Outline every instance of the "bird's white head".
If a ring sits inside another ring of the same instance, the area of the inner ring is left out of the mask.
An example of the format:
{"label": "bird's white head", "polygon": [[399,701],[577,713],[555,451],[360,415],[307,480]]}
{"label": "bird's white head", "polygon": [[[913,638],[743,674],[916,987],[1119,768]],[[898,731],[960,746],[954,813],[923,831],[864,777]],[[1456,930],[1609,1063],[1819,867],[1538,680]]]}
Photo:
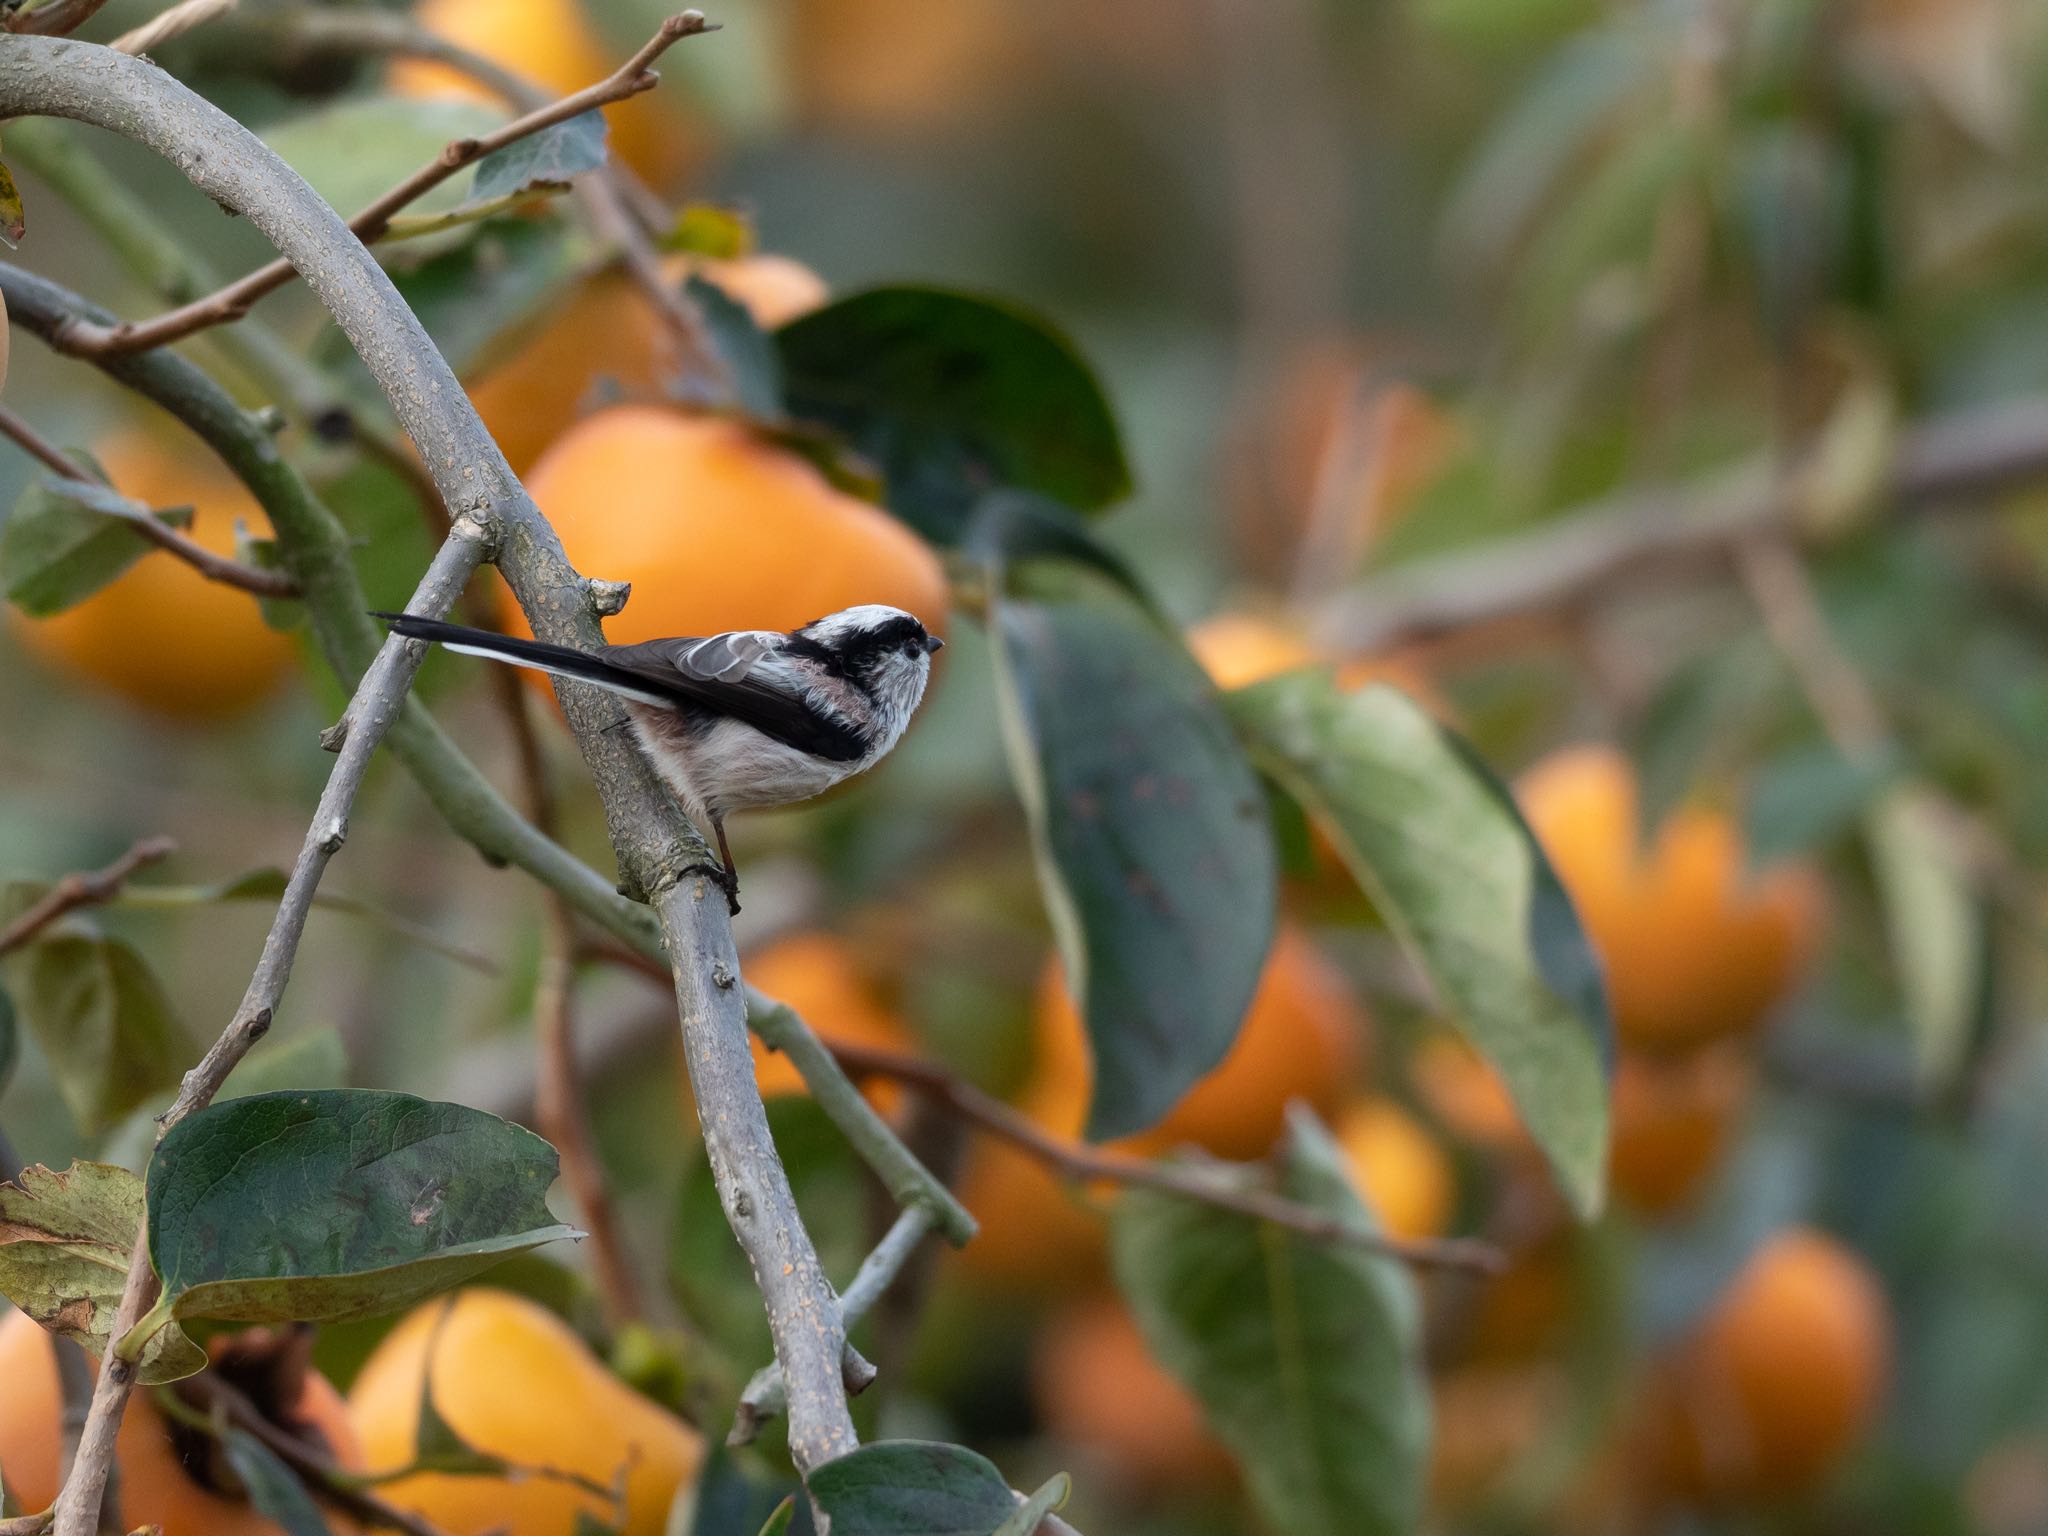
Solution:
{"label": "bird's white head", "polygon": [[822,659],[869,694],[876,704],[880,734],[892,742],[902,731],[920,701],[929,677],[930,658],[945,642],[930,633],[919,619],[905,611],[888,605],[868,604],[852,607],[811,622],[793,634],[793,640],[814,650]]}

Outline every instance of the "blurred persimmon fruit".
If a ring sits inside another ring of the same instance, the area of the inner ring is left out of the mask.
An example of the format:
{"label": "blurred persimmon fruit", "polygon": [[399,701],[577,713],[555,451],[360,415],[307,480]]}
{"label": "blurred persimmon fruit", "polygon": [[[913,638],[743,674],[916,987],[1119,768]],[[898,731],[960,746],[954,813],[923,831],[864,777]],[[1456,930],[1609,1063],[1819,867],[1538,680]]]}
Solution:
{"label": "blurred persimmon fruit", "polygon": [[[189,1469],[171,1428],[145,1388],[132,1395],[118,1433],[115,1455],[124,1528],[158,1525],[163,1536],[284,1536],[283,1528],[259,1513],[230,1478],[210,1486],[218,1456],[197,1456]],[[26,1511],[45,1509],[58,1493],[62,1404],[53,1338],[26,1315],[15,1311],[0,1320],[0,1472],[9,1495]],[[323,1440],[337,1466],[356,1473],[365,1469],[364,1454],[344,1401],[324,1376],[309,1370],[293,1381],[299,1388],[294,1402],[262,1405],[280,1427],[300,1437]]]}
{"label": "blurred persimmon fruit", "polygon": [[[566,95],[602,81],[624,62],[627,50],[610,48],[593,27],[580,0],[421,0],[414,13],[421,26],[447,41],[475,53],[553,95]],[[702,126],[693,124],[674,85],[639,94],[605,109],[612,152],[658,188],[674,181],[701,161],[705,146]],[[395,94],[415,98],[452,97],[498,102],[495,92],[450,64],[403,57],[392,64],[387,81]]]}
{"label": "blurred persimmon fruit", "polygon": [[1596,746],[1559,752],[1530,769],[1517,786],[1524,811],[1567,889],[1605,968],[1617,1034],[1623,1043],[1655,1051],[1682,1051],[1721,1037],[1754,1034],[1789,992],[1816,948],[1825,907],[1816,872],[1804,864],[1784,863],[1752,876],[1740,831],[1729,814],[1692,806],[1673,812],[1645,847],[1638,836],[1637,784],[1633,768],[1621,754]]}
{"label": "blurred persimmon fruit", "polygon": [[1777,1501],[1811,1490],[1836,1469],[1873,1423],[1883,1397],[1893,1351],[1893,1325],[1879,1280],[1860,1257],[1824,1233],[1801,1227],[1783,1231],[1758,1249],[1692,1332],[1654,1368],[1637,1421],[1638,1466],[1662,1496],[1696,1506],[1718,1508]]}
{"label": "blurred persimmon fruit", "polygon": [[[522,473],[609,388],[625,399],[659,399],[680,361],[672,334],[637,283],[624,272],[607,270],[587,278],[554,313],[523,335],[510,352],[488,363],[469,387],[473,402],[516,472]],[[783,255],[765,253],[719,260],[672,257],[663,264],[666,279],[679,285],[694,273],[715,284],[748,311],[758,325],[771,330],[823,304],[829,293],[821,279],[800,263]]]}
{"label": "blurred persimmon fruit", "polygon": [[[853,946],[835,934],[809,930],[781,938],[745,957],[745,975],[750,984],[794,1009],[821,1037],[908,1053],[915,1049],[915,1040],[881,996],[874,978],[867,972]],[[788,1058],[763,1046],[758,1037],[751,1037],[758,1083],[765,1098],[807,1092],[803,1078]],[[900,1096],[894,1084],[878,1083],[868,1091],[883,1106],[894,1102]]]}
{"label": "blurred persimmon fruit", "polygon": [[1100,1455],[1118,1473],[1143,1486],[1154,1488],[1227,1480],[1232,1464],[1227,1452],[1206,1425],[1199,1403],[1152,1355],[1127,1307],[1112,1295],[1094,1294],[1072,1301],[1047,1321],[1037,1338],[1032,1365],[1033,1398],[1042,1422],[1060,1439]]}
{"label": "blurred persimmon fruit", "polygon": [[893,604],[915,615],[936,633],[947,630],[951,597],[938,555],[890,513],[834,488],[814,466],[734,421],[660,406],[622,404],[582,420],[549,449],[526,479],[529,490],[558,533],[573,564],[587,576],[631,580],[632,600],[605,627],[613,643],[741,629],[790,629],[857,603]]}
{"label": "blurred persimmon fruit", "polygon": [[[367,1359],[348,1396],[371,1473],[391,1472],[412,1465],[423,1391],[430,1391],[435,1410],[465,1443],[518,1469],[511,1477],[417,1473],[380,1485],[380,1496],[454,1536],[563,1536],[586,1516],[623,1536],[660,1536],[678,1491],[695,1478],[705,1456],[697,1431],[615,1378],[565,1323],[536,1303],[501,1290],[477,1286],[423,1303],[406,1316]],[[624,1511],[597,1489],[623,1487]]]}
{"label": "blurred persimmon fruit", "polygon": [[1448,1159],[1431,1134],[1404,1109],[1386,1098],[1370,1098],[1353,1105],[1340,1116],[1333,1128],[1359,1186],[1384,1229],[1393,1236],[1410,1240],[1439,1237],[1447,1230],[1456,1200],[1456,1180]]}
{"label": "blurred persimmon fruit", "polygon": [[794,0],[785,36],[795,98],[805,116],[830,127],[886,136],[922,133],[976,116],[1018,83],[1025,36],[1016,8],[1002,0],[948,0],[936,6],[922,0]]}
{"label": "blurred persimmon fruit", "polygon": [[[168,552],[152,550],[116,579],[74,606],[47,618],[32,618],[9,606],[8,623],[25,649],[56,671],[67,673],[161,718],[192,724],[210,724],[248,712],[272,696],[295,664],[292,639],[265,624],[255,597],[208,578]],[[157,509],[192,507],[188,536],[216,554],[234,554],[238,520],[257,538],[270,535],[269,521],[245,487],[197,443],[172,445],[131,429],[94,443],[93,452],[119,493]]]}

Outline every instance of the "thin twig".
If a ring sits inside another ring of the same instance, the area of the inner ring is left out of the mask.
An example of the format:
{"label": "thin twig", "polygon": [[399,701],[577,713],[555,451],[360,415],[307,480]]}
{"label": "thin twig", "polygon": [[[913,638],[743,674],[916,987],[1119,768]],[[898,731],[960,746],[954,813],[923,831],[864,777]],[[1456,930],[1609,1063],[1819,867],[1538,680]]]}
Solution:
{"label": "thin twig", "polygon": [[180,0],[151,20],[116,38],[110,45],[115,50],[133,55],[142,55],[161,45],[235,9],[240,0]]}
{"label": "thin twig", "polygon": [[907,1084],[980,1129],[1010,1143],[1076,1183],[1108,1182],[1154,1189],[1280,1226],[1312,1239],[1339,1243],[1394,1257],[1419,1267],[1495,1274],[1503,1266],[1502,1256],[1492,1245],[1472,1240],[1410,1240],[1370,1231],[1272,1194],[1228,1188],[1205,1176],[1198,1166],[1153,1161],[1072,1142],[1049,1132],[1012,1107],[928,1061],[888,1049],[845,1041],[825,1040],[825,1046],[851,1074],[883,1076]]}
{"label": "thin twig", "polygon": [[[349,733],[332,768],[244,997],[221,1035],[183,1079],[173,1104],[159,1119],[158,1137],[210,1102],[230,1072],[268,1030],[287,984],[320,878],[345,839],[349,814],[375,749],[398,712],[420,663],[421,647],[394,638],[367,673],[348,707]],[[136,1363],[122,1348],[154,1299],[157,1285],[144,1234],[139,1236],[110,1336],[119,1342],[102,1365],[73,1470],[57,1498],[56,1536],[87,1536],[95,1530],[120,1422],[135,1381]],[[445,614],[487,549],[480,526],[465,523],[436,556],[411,603],[412,612]]]}
{"label": "thin twig", "polygon": [[[210,550],[137,503],[123,518],[138,534],[189,565],[209,579],[265,598],[282,599],[298,596],[298,587],[285,573],[252,566]],[[0,403],[0,432],[64,479],[104,489],[9,406]]]}
{"label": "thin twig", "polygon": [[[682,38],[712,30],[700,11],[686,11],[665,20],[653,36],[607,79],[544,105],[488,133],[449,142],[436,157],[358,212],[347,224],[351,232],[367,245],[387,233],[394,215],[478,160],[511,144],[580,115],[652,89],[660,78],[651,71],[653,61]],[[297,267],[282,257],[208,295],[146,321],[106,327],[81,326],[65,338],[66,349],[82,356],[143,351],[169,344],[208,328],[240,319],[256,302],[297,276]]]}
{"label": "thin twig", "polygon": [[1737,568],[1772,641],[1793,674],[1831,741],[1845,756],[1860,757],[1882,749],[1891,734],[1874,691],[1835,637],[1811,578],[1794,547],[1784,538],[1758,537],[1741,542],[1736,549]]}
{"label": "thin twig", "polygon": [[[1793,533],[1777,468],[1760,459],[1707,483],[1620,495],[1556,517],[1526,535],[1491,542],[1482,548],[1396,568],[1341,593],[1321,610],[1316,624],[1322,639],[1351,655],[1508,620],[1564,610],[1656,572],[1691,566],[1725,573],[1739,544],[1760,535]],[[2048,397],[2036,394],[1926,422],[1901,434],[1885,489],[1892,505],[1905,514],[1973,510],[1990,505],[1989,492],[2048,477]]]}
{"label": "thin twig", "polygon": [[106,4],[108,0],[51,0],[51,3],[35,7],[21,6],[6,16],[6,31],[23,34],[60,35],[69,33],[88,20]]}
{"label": "thin twig", "polygon": [[[840,1295],[840,1314],[849,1330],[859,1322],[889,1288],[933,1228],[934,1214],[925,1207],[904,1208],[889,1230],[861,1264],[853,1280]],[[779,1370],[772,1364],[758,1369],[743,1391],[726,1444],[740,1448],[754,1442],[764,1424],[781,1414],[787,1402]]]}
{"label": "thin twig", "polygon": [[117,859],[98,871],[69,873],[56,880],[41,898],[0,929],[0,955],[4,955],[29,943],[39,932],[74,910],[113,901],[126,881],[140,870],[163,860],[176,851],[177,844],[168,837],[157,836],[139,841]]}
{"label": "thin twig", "polygon": [[[577,181],[576,190],[592,223],[668,330],[678,349],[678,366],[684,376],[714,390],[723,383],[725,370],[698,306],[679,284],[669,280],[653,237],[665,210],[660,200],[625,164],[609,158],[604,166]],[[314,9],[288,12],[269,21],[263,30],[298,45],[432,61],[466,76],[499,97],[516,112],[531,113],[550,101],[546,90],[488,58],[447,40],[403,13],[358,9]]]}

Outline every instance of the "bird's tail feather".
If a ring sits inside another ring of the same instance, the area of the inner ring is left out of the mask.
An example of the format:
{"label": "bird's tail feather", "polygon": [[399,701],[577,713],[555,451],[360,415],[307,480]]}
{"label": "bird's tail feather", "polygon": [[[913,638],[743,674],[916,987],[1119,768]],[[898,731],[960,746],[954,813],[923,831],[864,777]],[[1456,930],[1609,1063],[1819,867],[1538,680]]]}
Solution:
{"label": "bird's tail feather", "polygon": [[379,612],[372,615],[384,621],[395,634],[439,643],[449,650],[574,679],[653,704],[672,706],[677,702],[673,694],[659,689],[652,679],[587,652],[462,625],[404,614]]}

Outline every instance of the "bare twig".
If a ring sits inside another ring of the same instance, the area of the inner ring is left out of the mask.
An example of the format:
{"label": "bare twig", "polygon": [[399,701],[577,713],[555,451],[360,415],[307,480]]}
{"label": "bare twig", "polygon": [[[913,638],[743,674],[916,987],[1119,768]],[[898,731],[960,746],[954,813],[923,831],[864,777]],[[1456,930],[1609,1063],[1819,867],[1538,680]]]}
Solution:
{"label": "bare twig", "polygon": [[[497,150],[580,115],[654,88],[660,78],[651,71],[652,62],[680,39],[712,29],[700,12],[686,11],[667,19],[648,42],[607,79],[539,107],[487,134],[451,141],[435,158],[358,212],[348,223],[349,230],[368,245],[388,232],[394,215],[465,168]],[[288,283],[298,272],[291,260],[282,257],[212,293],[147,321],[104,327],[80,325],[64,338],[65,349],[82,356],[150,350],[241,317],[261,298]]]}
{"label": "bare twig", "polygon": [[[335,762],[266,939],[256,970],[229,1024],[196,1066],[186,1073],[172,1106],[159,1118],[159,1137],[210,1101],[235,1065],[267,1032],[287,982],[321,875],[345,839],[349,813],[374,751],[397,713],[420,662],[419,647],[396,639],[385,647],[348,706],[349,736]],[[157,1287],[144,1236],[139,1236],[110,1336],[119,1342],[103,1363],[72,1473],[57,1498],[56,1536],[89,1536],[96,1526],[122,1414],[134,1384],[137,1363],[126,1354],[128,1337],[149,1309]],[[445,614],[487,548],[480,525],[465,523],[437,555],[411,602],[414,612]]]}
{"label": "bare twig", "polygon": [[[1711,484],[1617,496],[1558,517],[1526,535],[1388,572],[1342,593],[1322,610],[1317,625],[1324,640],[1350,654],[1436,637],[1471,627],[1569,608],[1651,573],[1696,565],[1725,572],[1738,545],[1761,534],[1791,533],[1779,474],[1759,460]],[[1928,513],[1980,507],[1988,492],[2048,476],[2048,396],[2028,396],[1925,423],[1901,435],[1887,485],[1890,501],[1902,512]]]}
{"label": "bare twig", "polygon": [[1831,741],[1845,755],[1862,756],[1881,749],[1891,734],[1874,691],[1836,639],[1807,571],[1796,549],[1784,538],[1760,537],[1743,541],[1736,549],[1737,568],[1771,639],[1795,677]]}
{"label": "bare twig", "polygon": [[151,20],[116,38],[110,45],[118,51],[134,55],[142,55],[161,45],[235,9],[240,0],[180,0]]}
{"label": "bare twig", "polygon": [[178,846],[172,839],[158,836],[139,841],[112,863],[95,872],[74,872],[60,877],[41,898],[0,929],[0,956],[24,946],[42,930],[78,908],[105,904],[116,898],[125,882],[135,873],[170,856]]}
{"label": "bare twig", "polygon": [[[142,536],[189,565],[209,579],[266,598],[280,599],[298,596],[297,586],[286,573],[255,567],[208,549],[175,527],[150,514],[149,509],[135,503],[132,514],[122,517]],[[0,403],[0,432],[64,479],[99,486],[12,408]]]}
{"label": "bare twig", "polygon": [[1502,1267],[1502,1256],[1489,1244],[1471,1240],[1408,1240],[1370,1231],[1275,1195],[1229,1188],[1204,1175],[1198,1166],[1153,1161],[1072,1142],[1049,1132],[1011,1106],[921,1058],[870,1045],[827,1040],[824,1045],[852,1074],[881,1076],[905,1083],[983,1131],[1009,1143],[1075,1182],[1109,1182],[1155,1189],[1286,1228],[1311,1239],[1340,1243],[1388,1255],[1420,1267],[1494,1273]]}
{"label": "bare twig", "polygon": [[[667,328],[678,349],[678,364],[684,376],[716,387],[725,371],[697,305],[679,285],[669,280],[651,235],[665,212],[660,200],[623,164],[612,160],[577,183],[576,189],[594,226]],[[551,99],[544,89],[482,55],[458,45],[424,27],[408,15],[388,11],[322,8],[287,12],[267,23],[265,30],[297,45],[428,60],[466,75],[523,114],[538,110]]]}
{"label": "bare twig", "polygon": [[51,0],[51,3],[34,7],[22,6],[12,11],[6,18],[6,30],[16,33],[50,35],[61,35],[71,32],[88,20],[106,4],[108,0]]}
{"label": "bare twig", "polygon": [[51,1528],[55,1518],[53,1509],[33,1514],[0,1521],[0,1536],[41,1536]]}

